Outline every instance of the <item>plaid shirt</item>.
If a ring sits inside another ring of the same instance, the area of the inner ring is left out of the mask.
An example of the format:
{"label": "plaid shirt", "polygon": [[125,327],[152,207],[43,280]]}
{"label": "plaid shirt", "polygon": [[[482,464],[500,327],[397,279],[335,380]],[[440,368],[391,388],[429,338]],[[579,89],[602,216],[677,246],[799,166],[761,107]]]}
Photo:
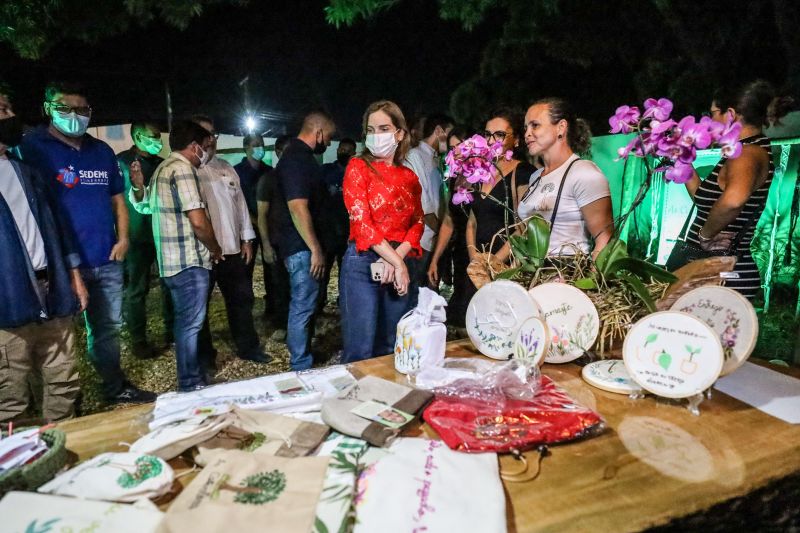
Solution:
{"label": "plaid shirt", "polygon": [[196,237],[189,219],[187,212],[196,209],[205,209],[206,205],[201,195],[197,175],[194,168],[188,160],[180,154],[173,152],[155,171],[141,201],[136,201],[132,188],[128,196],[135,210],[141,214],[152,215],[153,234],[158,256],[159,273],[161,277],[170,277],[192,267],[212,268],[209,251]]}

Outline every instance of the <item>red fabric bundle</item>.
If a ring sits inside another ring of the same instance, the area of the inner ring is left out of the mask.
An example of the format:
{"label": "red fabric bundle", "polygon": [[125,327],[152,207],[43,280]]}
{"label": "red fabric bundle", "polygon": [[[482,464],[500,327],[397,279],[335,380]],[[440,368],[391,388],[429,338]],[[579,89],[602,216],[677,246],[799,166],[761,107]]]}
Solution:
{"label": "red fabric bundle", "polygon": [[436,394],[436,398],[423,413],[423,418],[440,436],[445,443],[452,449],[464,452],[509,452],[513,450],[523,451],[541,444],[553,444],[596,435],[604,430],[604,421],[597,413],[576,403],[569,395],[546,376],[541,376],[538,387],[532,399],[514,398],[496,389],[487,396],[487,390],[476,381],[464,380],[459,385],[457,394]]}

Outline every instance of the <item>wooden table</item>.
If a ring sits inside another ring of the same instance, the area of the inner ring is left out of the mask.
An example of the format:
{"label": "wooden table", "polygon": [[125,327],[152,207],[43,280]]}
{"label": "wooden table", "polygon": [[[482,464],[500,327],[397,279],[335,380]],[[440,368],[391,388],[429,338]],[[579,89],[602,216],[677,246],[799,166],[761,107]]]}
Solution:
{"label": "wooden table", "polygon": [[[630,400],[627,396],[609,393],[590,387],[581,380],[579,366],[570,365],[545,365],[543,371],[582,403],[598,411],[606,420],[608,429],[599,437],[551,448],[552,456],[544,459],[538,479],[524,483],[505,483],[510,531],[637,531],[706,509],[717,503],[746,494],[772,481],[800,472],[800,425],[790,425],[716,391],[700,406],[701,416],[694,416],[683,406],[653,399]],[[126,450],[120,442],[131,442],[146,429],[146,418],[152,406],[146,405],[73,419],[58,426],[67,433],[67,447],[84,460],[101,452]],[[401,383],[407,379],[394,371],[392,358],[387,356],[354,364],[351,369],[355,375],[373,375]],[[447,356],[470,357],[476,354],[468,340],[448,343]],[[411,430],[413,434],[432,433],[428,426]]]}

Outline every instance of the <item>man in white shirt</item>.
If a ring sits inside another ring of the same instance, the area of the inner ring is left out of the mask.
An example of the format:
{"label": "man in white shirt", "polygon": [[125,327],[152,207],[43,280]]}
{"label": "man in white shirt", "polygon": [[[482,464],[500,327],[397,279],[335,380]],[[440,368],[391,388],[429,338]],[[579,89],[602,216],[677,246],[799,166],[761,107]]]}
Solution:
{"label": "man in white shirt", "polygon": [[429,287],[427,273],[432,251],[435,245],[440,223],[443,217],[446,206],[442,200],[442,189],[443,177],[439,167],[439,157],[447,151],[447,138],[454,125],[453,119],[443,114],[430,114],[423,119],[421,129],[421,139],[418,145],[410,150],[406,157],[406,166],[413,170],[418,177],[422,188],[422,203],[425,227],[421,241],[423,255],[419,263],[419,271],[412,274],[412,282],[415,286],[410,292],[413,306],[416,306],[418,287]]}
{"label": "man in white shirt", "polygon": [[[215,131],[213,121],[207,116],[196,115],[191,119],[214,136],[208,152],[208,161],[198,169],[201,194],[205,200],[214,233],[222,249],[223,257],[213,268],[209,297],[216,282],[224,298],[230,331],[239,358],[262,363],[269,363],[272,359],[263,352],[255,329],[252,311],[254,303],[254,296],[252,284],[252,270],[248,267],[254,258],[254,245],[255,233],[239,178],[233,166],[216,156],[216,139],[218,135]],[[216,352],[212,344],[209,325],[207,318],[200,338],[199,359],[207,374],[214,375]]]}

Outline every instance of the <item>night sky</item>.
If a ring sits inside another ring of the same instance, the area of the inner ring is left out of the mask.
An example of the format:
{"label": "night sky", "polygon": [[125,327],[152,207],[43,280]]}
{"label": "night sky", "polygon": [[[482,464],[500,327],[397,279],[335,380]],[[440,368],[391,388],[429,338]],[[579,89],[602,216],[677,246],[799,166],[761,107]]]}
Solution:
{"label": "night sky", "polygon": [[[156,23],[93,44],[62,42],[40,61],[19,60],[5,45],[0,45],[3,60],[0,73],[16,91],[16,106],[29,124],[41,119],[39,107],[47,79],[78,79],[88,85],[94,125],[120,123],[145,118],[166,122],[165,83],[170,85],[175,118],[198,112],[214,116],[219,130],[236,133],[243,119],[243,91],[237,83],[248,75],[251,105],[257,111],[277,114],[281,118],[301,116],[307,110],[322,107],[334,115],[340,135],[359,136],[362,112],[370,102],[384,97],[397,101],[408,116],[447,109],[451,92],[461,83],[477,75],[482,50],[498,27],[491,19],[472,32],[464,32],[458,24],[441,21],[435,1],[413,0],[350,28],[336,29],[324,20],[325,1],[303,0],[295,2],[251,2],[246,6],[223,5],[208,9],[184,31]],[[260,129],[273,135],[286,125],[262,122]]]}

